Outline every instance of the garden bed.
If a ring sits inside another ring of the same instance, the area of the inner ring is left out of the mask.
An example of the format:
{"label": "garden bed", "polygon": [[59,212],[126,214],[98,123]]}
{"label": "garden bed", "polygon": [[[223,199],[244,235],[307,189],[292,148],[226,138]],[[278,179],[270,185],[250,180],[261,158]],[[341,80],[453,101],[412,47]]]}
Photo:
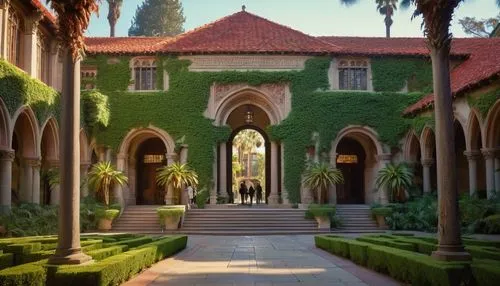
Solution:
{"label": "garden bed", "polygon": [[88,286],[99,285],[118,285],[126,281],[137,273],[164,258],[172,255],[184,249],[187,243],[187,236],[180,235],[157,237],[140,235],[121,234],[101,236],[97,235],[82,236],[81,243],[83,252],[92,257],[94,262],[90,264],[81,266],[54,266],[48,264],[48,258],[55,253],[56,243],[56,236],[12,238],[0,239],[0,285],[84,285]]}
{"label": "garden bed", "polygon": [[323,235],[315,237],[315,243],[317,247],[336,255],[344,257],[376,271],[387,274],[400,281],[414,285],[479,285],[490,286],[497,285],[500,280],[500,246],[498,242],[465,239],[464,244],[474,260],[470,262],[444,262],[433,259],[430,255],[437,247],[435,238],[391,235],[371,235],[352,239],[336,236]]}

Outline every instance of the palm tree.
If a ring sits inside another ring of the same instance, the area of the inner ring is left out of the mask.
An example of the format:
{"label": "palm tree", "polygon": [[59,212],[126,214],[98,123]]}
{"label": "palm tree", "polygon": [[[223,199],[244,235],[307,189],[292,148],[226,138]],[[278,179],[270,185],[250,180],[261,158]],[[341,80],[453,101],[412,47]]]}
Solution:
{"label": "palm tree", "polygon": [[92,259],[81,252],[80,243],[80,222],[79,211],[80,203],[79,176],[80,160],[78,151],[80,126],[80,83],[79,79],[80,69],[80,60],[84,45],[84,32],[88,27],[91,14],[98,11],[98,0],[46,0],[57,15],[58,29],[57,33],[60,46],[63,56],[63,86],[61,100],[61,171],[61,186],[59,219],[58,244],[55,255],[50,258],[49,264],[82,264]]}
{"label": "palm tree", "polygon": [[[392,17],[394,12],[397,8],[397,6],[398,0],[374,0],[377,5],[377,10],[381,15],[385,16],[384,23],[385,21],[386,31],[386,37],[390,39],[390,32],[391,26],[393,23]],[[340,0],[342,4],[349,5],[350,5],[354,4],[358,2],[358,0]]]}
{"label": "palm tree", "polygon": [[102,193],[104,200],[105,205],[108,206],[109,204],[109,191],[111,187],[116,184],[122,186],[128,182],[128,178],[120,171],[115,170],[114,166],[109,162],[100,162],[93,165],[88,175],[88,182],[89,186],[93,188],[98,193]]}
{"label": "palm tree", "polygon": [[401,198],[406,198],[406,193],[408,189],[412,184],[413,178],[413,173],[411,169],[404,164],[389,164],[383,168],[379,171],[377,176],[376,183],[377,188],[387,187],[390,192],[392,202],[396,197],[400,200],[405,200]]}
{"label": "palm tree", "polygon": [[182,164],[178,162],[173,163],[173,164],[161,167],[157,171],[156,179],[156,183],[161,187],[171,185],[177,193],[181,192],[183,187],[190,185],[194,188],[198,183],[198,177],[197,173],[193,170],[186,164]]}
{"label": "palm tree", "polygon": [[123,1],[124,0],[107,0],[109,9],[107,18],[110,26],[110,37],[115,37],[115,26],[120,16],[120,11]]}
{"label": "palm tree", "polygon": [[311,162],[306,168],[303,179],[304,184],[313,191],[317,192],[318,202],[320,205],[322,202],[322,193],[327,191],[329,186],[335,184],[340,184],[344,182],[344,180],[341,170],[331,167],[328,163],[320,162]]}

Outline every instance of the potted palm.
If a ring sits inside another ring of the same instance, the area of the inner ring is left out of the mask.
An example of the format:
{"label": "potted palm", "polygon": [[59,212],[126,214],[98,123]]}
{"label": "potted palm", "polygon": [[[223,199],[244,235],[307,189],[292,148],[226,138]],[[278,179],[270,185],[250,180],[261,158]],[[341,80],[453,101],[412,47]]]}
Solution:
{"label": "potted palm", "polygon": [[122,186],[128,182],[128,178],[120,171],[116,170],[110,162],[100,162],[93,165],[88,175],[88,184],[95,190],[96,194],[102,194],[105,207],[103,210],[96,212],[96,217],[98,220],[98,230],[107,230],[111,229],[112,222],[119,214],[116,209],[108,209],[109,205],[109,192],[111,187],[116,184]]}
{"label": "potted palm", "polygon": [[198,183],[198,177],[197,173],[193,170],[186,164],[182,164],[176,161],[175,163],[162,167],[157,170],[156,180],[157,184],[161,187],[165,187],[171,185],[174,189],[175,196],[177,202],[180,202],[180,199],[182,192],[183,187],[190,185],[194,188]]}
{"label": "potted palm", "polygon": [[[304,184],[310,189],[317,194],[317,203],[322,205],[323,201],[323,193],[326,193],[328,189],[331,185],[343,183],[344,179],[341,171],[331,166],[327,163],[321,162],[313,162],[307,165],[304,175],[303,180]],[[318,223],[318,228],[330,228],[330,213],[322,210],[318,210],[313,212],[312,213]]]}
{"label": "potted palm", "polygon": [[159,217],[160,224],[167,230],[176,230],[178,227],[181,219],[184,214],[185,210],[184,208],[174,208],[162,207],[157,209],[157,213]]}
{"label": "potted palm", "polygon": [[378,189],[386,187],[388,189],[391,201],[396,201],[404,202],[407,197],[407,192],[408,188],[412,185],[413,177],[413,173],[411,169],[404,163],[398,164],[389,164],[383,168],[379,171],[376,180],[376,185]]}

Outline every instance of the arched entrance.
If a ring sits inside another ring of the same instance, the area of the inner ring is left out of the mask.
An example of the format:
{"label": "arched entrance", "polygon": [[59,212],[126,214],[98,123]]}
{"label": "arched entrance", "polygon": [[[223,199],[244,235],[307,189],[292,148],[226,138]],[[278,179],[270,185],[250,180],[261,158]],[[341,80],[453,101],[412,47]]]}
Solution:
{"label": "arched entrance", "polygon": [[464,131],[461,124],[458,120],[454,120],[455,144],[455,154],[456,158],[457,178],[457,186],[459,194],[465,194],[469,193],[469,185],[468,166],[467,157],[463,154],[466,150],[466,141]]}
{"label": "arched entrance", "polygon": [[412,168],[413,172],[413,184],[416,188],[414,190],[410,190],[410,193],[422,195],[423,191],[423,170],[421,162],[422,158],[419,140],[414,131],[410,131],[407,136],[406,141],[404,148],[404,161]]}
{"label": "arched entrance", "polygon": [[[263,202],[268,202],[268,197],[270,194],[270,169],[269,165],[270,161],[270,142],[266,132],[257,126],[249,125],[244,125],[233,130],[226,147],[227,153],[227,158],[232,161],[227,163],[228,169],[227,177],[228,179],[227,185],[231,187],[232,193],[231,202],[240,203],[244,202],[239,193],[239,186],[243,182],[249,189],[251,185],[255,190],[258,184],[263,188],[262,196]],[[241,147],[245,144],[249,144],[247,147]],[[234,169],[239,167],[240,171]]]}
{"label": "arched entrance", "polygon": [[42,130],[41,147],[41,193],[40,204],[48,205],[52,202],[55,203],[52,197],[52,191],[57,186],[53,185],[59,174],[58,168],[59,140],[57,123],[54,118],[50,118],[46,123]]}
{"label": "arched entrance", "polygon": [[164,203],[165,191],[156,184],[156,170],[164,164],[166,160],[165,156],[166,150],[165,146],[160,138],[150,138],[140,144],[136,153],[136,168],[137,172],[136,193],[136,201],[137,205],[159,205]]}

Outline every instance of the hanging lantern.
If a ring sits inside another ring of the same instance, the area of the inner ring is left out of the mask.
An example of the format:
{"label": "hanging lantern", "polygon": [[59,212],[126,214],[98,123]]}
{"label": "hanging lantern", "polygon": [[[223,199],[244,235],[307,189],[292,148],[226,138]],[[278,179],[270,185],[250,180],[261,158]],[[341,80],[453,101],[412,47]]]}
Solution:
{"label": "hanging lantern", "polygon": [[253,120],[254,114],[250,106],[248,104],[247,107],[245,114],[245,123],[248,124],[252,124],[254,120],[254,118]]}

